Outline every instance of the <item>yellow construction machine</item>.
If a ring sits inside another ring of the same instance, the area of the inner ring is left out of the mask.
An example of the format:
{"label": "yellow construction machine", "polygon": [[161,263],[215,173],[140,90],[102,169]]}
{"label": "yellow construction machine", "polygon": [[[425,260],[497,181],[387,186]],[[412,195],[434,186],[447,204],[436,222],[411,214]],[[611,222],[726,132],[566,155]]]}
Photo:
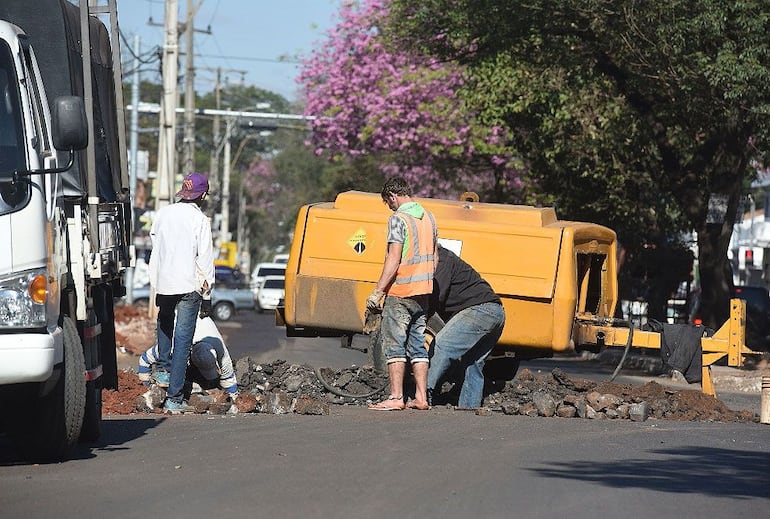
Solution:
{"label": "yellow construction machine", "polygon": [[[492,356],[522,359],[549,357],[557,353],[613,347],[661,349],[661,332],[635,330],[627,323],[613,318],[618,299],[616,251],[617,245],[615,231],[597,224],[558,220],[554,209],[478,202],[475,194],[465,193],[461,200],[416,199],[436,217],[441,244],[455,252],[478,271],[501,297],[506,313],[506,326]],[[288,336],[340,336],[349,342],[364,329],[365,300],[372,291],[380,274],[386,250],[387,222],[390,212],[377,193],[350,191],[339,194],[335,201],[302,206],[299,211],[286,272],[285,306],[278,309],[277,322],[286,326]],[[710,366],[726,356],[729,366],[741,366],[745,356],[755,353],[745,346],[745,302],[735,298],[731,302],[731,317],[714,335],[702,338],[702,390],[714,395]]]}

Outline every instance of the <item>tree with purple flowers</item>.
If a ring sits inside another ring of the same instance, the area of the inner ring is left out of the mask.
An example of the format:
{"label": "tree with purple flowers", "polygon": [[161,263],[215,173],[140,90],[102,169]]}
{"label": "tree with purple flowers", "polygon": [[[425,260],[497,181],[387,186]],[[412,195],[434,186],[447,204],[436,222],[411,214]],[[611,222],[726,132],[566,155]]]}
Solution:
{"label": "tree with purple flowers", "polygon": [[464,70],[461,65],[434,60],[401,51],[386,44],[382,33],[388,10],[389,0],[365,0],[343,4],[339,14],[340,22],[328,33],[328,37],[304,62],[299,80],[306,98],[305,114],[315,116],[310,142],[316,153],[333,161],[346,161],[364,156],[374,157],[384,176],[404,175],[422,196],[454,196],[466,190],[478,191],[487,201],[513,201],[521,198],[522,185],[518,171],[520,165],[507,146],[505,132],[498,126],[485,126],[479,123],[458,94],[464,84]]}

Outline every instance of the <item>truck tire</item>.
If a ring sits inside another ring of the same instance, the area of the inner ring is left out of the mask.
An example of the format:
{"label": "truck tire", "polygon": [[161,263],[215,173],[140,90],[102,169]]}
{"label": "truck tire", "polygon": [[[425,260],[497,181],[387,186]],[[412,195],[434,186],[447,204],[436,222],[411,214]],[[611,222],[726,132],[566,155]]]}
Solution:
{"label": "truck tire", "polygon": [[214,306],[212,314],[214,318],[220,321],[228,321],[233,317],[234,313],[234,306],[227,302],[219,302]]}
{"label": "truck tire", "polygon": [[[70,318],[64,317],[62,325],[64,357],[63,362],[59,369],[55,369],[51,379],[47,382],[34,385],[35,393],[27,393],[27,398],[22,398],[18,403],[18,414],[12,432],[25,458],[37,462],[53,462],[65,460],[78,441],[83,423],[86,395],[86,386],[84,378],[85,364],[81,341],[74,323]],[[53,383],[53,388],[45,394],[40,394],[49,383]]]}

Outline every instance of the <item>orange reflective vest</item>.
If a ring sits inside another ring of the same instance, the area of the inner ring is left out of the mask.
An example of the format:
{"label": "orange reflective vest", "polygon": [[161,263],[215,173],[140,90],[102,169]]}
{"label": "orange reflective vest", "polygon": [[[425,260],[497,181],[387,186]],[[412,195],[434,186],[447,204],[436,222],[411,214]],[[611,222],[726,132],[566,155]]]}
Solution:
{"label": "orange reflective vest", "polygon": [[395,279],[388,292],[390,296],[405,297],[427,294],[431,294],[433,289],[433,278],[435,267],[435,221],[433,215],[426,210],[422,218],[416,218],[400,211],[395,214],[404,221],[407,227],[409,237],[407,250],[402,253],[402,258]]}

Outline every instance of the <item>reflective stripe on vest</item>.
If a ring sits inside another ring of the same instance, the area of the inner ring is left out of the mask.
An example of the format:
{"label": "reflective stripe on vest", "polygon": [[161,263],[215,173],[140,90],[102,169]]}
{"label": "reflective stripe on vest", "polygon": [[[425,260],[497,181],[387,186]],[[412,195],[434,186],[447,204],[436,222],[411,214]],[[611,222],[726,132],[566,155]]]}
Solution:
{"label": "reflective stripe on vest", "polygon": [[403,297],[426,294],[431,294],[433,287],[434,259],[435,243],[434,239],[435,221],[431,213],[425,210],[423,219],[419,219],[405,213],[395,213],[403,220],[407,227],[409,235],[409,245],[403,256],[394,281],[387,295]]}

